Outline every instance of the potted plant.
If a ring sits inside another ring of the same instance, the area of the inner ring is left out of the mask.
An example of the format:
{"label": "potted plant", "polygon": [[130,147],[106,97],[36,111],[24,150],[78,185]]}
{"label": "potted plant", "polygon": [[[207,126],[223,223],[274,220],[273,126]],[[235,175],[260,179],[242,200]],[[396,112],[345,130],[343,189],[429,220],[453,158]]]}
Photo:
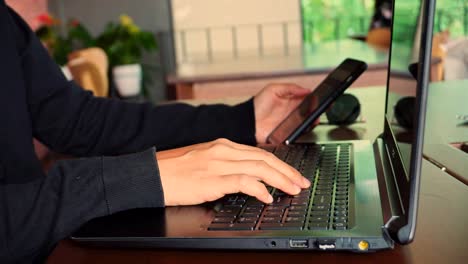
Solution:
{"label": "potted plant", "polygon": [[90,47],[94,45],[94,39],[86,28],[76,19],[72,19],[66,24],[64,29],[61,31],[61,21],[46,13],[38,16],[38,20],[42,25],[36,30],[36,34],[48,50],[51,56],[57,64],[61,65],[66,76],[70,79],[69,73],[65,66],[68,60],[67,55],[73,51]]}
{"label": "potted plant", "polygon": [[151,32],[143,31],[137,26],[129,16],[124,14],[120,16],[119,24],[110,22],[106,27],[103,33],[98,36],[95,44],[105,50],[108,56],[112,74],[116,88],[120,95],[123,97],[135,96],[141,93],[142,75],[142,67],[140,63],[141,56],[144,51],[151,51],[157,48],[155,37]]}
{"label": "potted plant", "polygon": [[65,65],[67,62],[67,55],[73,51],[90,47],[94,45],[94,39],[86,28],[76,19],[72,19],[65,25],[65,29],[61,31],[61,25],[60,20],[56,19],[48,14],[43,14],[38,16],[38,19],[42,25],[36,30],[36,34],[38,37],[46,47],[54,60],[60,65]]}

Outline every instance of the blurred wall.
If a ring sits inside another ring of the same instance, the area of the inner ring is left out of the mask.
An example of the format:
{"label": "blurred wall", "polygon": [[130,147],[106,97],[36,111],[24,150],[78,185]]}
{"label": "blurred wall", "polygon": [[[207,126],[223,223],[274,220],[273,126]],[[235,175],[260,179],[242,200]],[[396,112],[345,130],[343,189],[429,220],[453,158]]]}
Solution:
{"label": "blurred wall", "polygon": [[[233,55],[233,26],[235,28],[238,56],[258,56],[259,42],[259,31],[261,35],[264,55],[282,54],[285,45],[284,32],[284,23],[287,23],[287,45],[298,48],[301,44],[300,1],[296,0],[176,0],[172,0],[172,6],[176,44],[177,62],[203,60],[207,53],[207,45],[211,45],[214,59],[227,59]],[[211,44],[207,43],[207,34],[211,36]],[[257,26],[261,25],[260,31]]]}
{"label": "blurred wall", "polygon": [[136,24],[147,30],[155,31],[168,30],[170,26],[169,11],[169,5],[167,0],[90,0],[49,0],[50,4],[50,8],[53,13],[66,18],[74,17],[78,19],[89,28],[92,33],[96,34],[102,31],[107,22],[112,21],[118,21],[118,17],[122,14],[127,14],[132,17]]}
{"label": "blurred wall", "polygon": [[154,81],[149,86],[147,85],[148,94],[150,101],[157,102],[166,99],[165,75],[167,71],[171,71],[174,67],[173,44],[169,33],[171,28],[170,9],[170,0],[70,0],[49,0],[49,8],[52,13],[64,21],[70,18],[76,18],[81,22],[95,35],[101,32],[109,21],[113,21],[117,22],[121,14],[127,14],[132,17],[136,24],[144,30],[152,31],[157,36],[159,49],[158,54],[152,54],[148,55],[143,58],[144,63],[153,64],[157,69],[152,71],[150,78]]}

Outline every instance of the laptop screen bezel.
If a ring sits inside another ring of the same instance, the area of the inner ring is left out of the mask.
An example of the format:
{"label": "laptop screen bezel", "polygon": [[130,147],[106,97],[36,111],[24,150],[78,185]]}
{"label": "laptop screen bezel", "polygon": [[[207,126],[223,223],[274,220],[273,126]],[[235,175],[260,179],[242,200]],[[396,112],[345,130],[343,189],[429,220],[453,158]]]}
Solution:
{"label": "laptop screen bezel", "polygon": [[[414,113],[413,142],[411,149],[410,168],[406,173],[396,139],[391,129],[391,125],[385,113],[383,139],[388,157],[391,164],[394,175],[394,181],[400,195],[401,210],[403,215],[391,218],[385,226],[389,234],[393,240],[401,244],[406,244],[411,242],[414,238],[417,216],[418,201],[422,161],[422,154],[427,96],[432,45],[432,38],[435,4],[435,0],[422,0],[420,16],[421,36],[419,40],[420,46],[418,60],[418,76],[416,84],[416,96]],[[390,52],[387,83],[386,108],[386,113],[389,98],[391,66],[391,61],[393,49],[391,45]],[[392,45],[393,40],[395,12],[393,12],[392,25]],[[393,7],[395,7],[395,1],[399,0],[393,0]]]}

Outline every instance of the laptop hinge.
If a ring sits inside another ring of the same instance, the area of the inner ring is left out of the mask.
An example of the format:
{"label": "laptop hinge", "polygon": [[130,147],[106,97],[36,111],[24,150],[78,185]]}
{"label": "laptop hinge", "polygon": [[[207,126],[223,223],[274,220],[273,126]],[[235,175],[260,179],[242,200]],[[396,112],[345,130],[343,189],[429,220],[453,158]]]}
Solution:
{"label": "laptop hinge", "polygon": [[385,235],[389,236],[393,240],[398,242],[397,233],[403,222],[404,222],[402,201],[397,188],[393,171],[385,145],[382,138],[377,138],[373,146],[376,159],[375,158],[376,163],[378,183],[381,199],[382,210],[384,222],[383,229]]}

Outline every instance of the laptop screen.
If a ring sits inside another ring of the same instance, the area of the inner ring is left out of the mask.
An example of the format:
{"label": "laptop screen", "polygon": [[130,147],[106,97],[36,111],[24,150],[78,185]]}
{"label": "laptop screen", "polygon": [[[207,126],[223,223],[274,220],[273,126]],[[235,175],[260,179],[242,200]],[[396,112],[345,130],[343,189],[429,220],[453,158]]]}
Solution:
{"label": "laptop screen", "polygon": [[392,39],[390,54],[385,121],[384,141],[387,154],[396,186],[396,191],[400,205],[401,213],[396,213],[398,217],[387,224],[390,230],[396,230],[392,237],[402,243],[409,243],[414,236],[422,159],[422,151],[427,94],[427,86],[430,65],[434,65],[438,61],[431,61],[432,32],[435,0],[395,0],[393,8]]}
{"label": "laptop screen", "polygon": [[419,57],[421,28],[419,27],[421,4],[421,0],[410,0],[400,1],[396,0],[394,6],[394,14],[392,38],[387,100],[386,109],[386,118],[395,139],[397,143],[397,147],[407,179],[408,180],[411,153],[414,137],[414,110],[417,82],[417,64]]}

